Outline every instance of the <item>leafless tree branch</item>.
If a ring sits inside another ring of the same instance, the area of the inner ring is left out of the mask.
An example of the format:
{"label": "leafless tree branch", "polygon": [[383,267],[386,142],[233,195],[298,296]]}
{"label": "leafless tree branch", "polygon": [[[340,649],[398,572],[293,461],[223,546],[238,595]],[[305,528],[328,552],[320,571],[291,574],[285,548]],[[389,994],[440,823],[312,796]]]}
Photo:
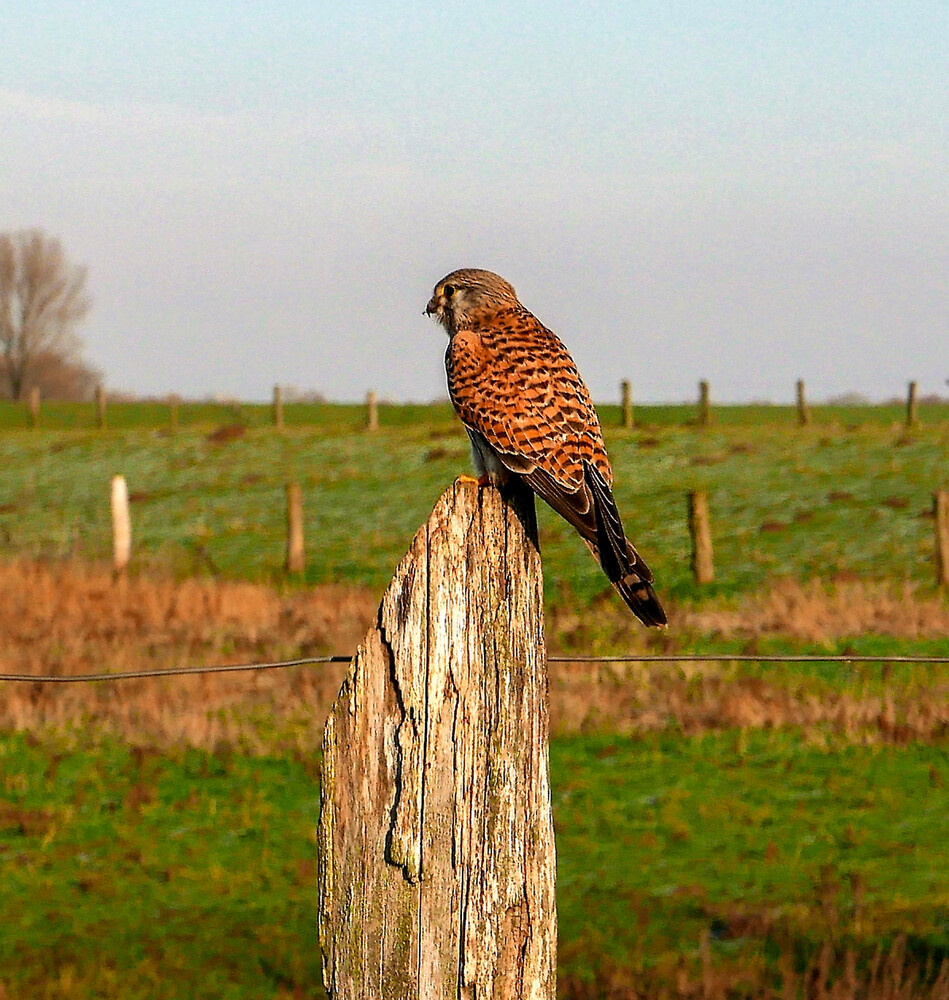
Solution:
{"label": "leafless tree branch", "polygon": [[39,229],[0,234],[0,351],[2,376],[11,399],[20,399],[31,386],[39,383],[40,374],[57,361],[61,367],[75,366],[84,369],[81,357],[82,343],[75,329],[92,307],[86,291],[86,269],[69,263],[59,241]]}

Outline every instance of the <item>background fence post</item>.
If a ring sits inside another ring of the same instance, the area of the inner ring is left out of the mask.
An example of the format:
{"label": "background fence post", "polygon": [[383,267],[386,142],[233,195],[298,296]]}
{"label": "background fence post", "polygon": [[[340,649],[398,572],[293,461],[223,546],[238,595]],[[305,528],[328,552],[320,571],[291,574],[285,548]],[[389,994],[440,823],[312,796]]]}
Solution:
{"label": "background fence post", "polygon": [[299,483],[287,483],[286,488],[287,514],[287,544],[285,568],[288,573],[296,574],[303,573],[305,565],[302,488]]}
{"label": "background fence post", "polygon": [[622,380],[621,385],[621,414],[622,426],[626,429],[632,429],[634,425],[633,407],[632,400],[631,384],[629,380]]}
{"label": "background fence post", "polygon": [[96,384],[95,393],[96,425],[99,430],[104,429],[106,425],[106,399],[104,387],[100,384]]}
{"label": "background fence post", "polygon": [[278,430],[282,430],[284,426],[283,401],[282,398],[282,389],[279,384],[275,384],[273,389],[272,418],[274,427]]}
{"label": "background fence post", "polygon": [[169,395],[168,400],[170,429],[173,434],[177,433],[179,422],[179,396],[173,393]]}
{"label": "background fence post", "polygon": [[942,587],[949,587],[949,490],[940,490],[933,496],[934,507],[936,558],[936,570],[937,584]]}
{"label": "background fence post", "polygon": [[549,785],[546,654],[543,637],[542,582],[532,499],[521,494],[506,502],[495,489],[457,483],[440,498],[429,520],[419,531],[383,597],[377,622],[358,649],[324,732],[319,840],[320,928],[326,989],[335,1000],[471,997],[554,999],[556,962],[555,861]]}
{"label": "background fence post", "polygon": [[375,391],[371,390],[367,392],[366,401],[367,412],[366,413],[366,426],[369,431],[375,431],[379,429],[378,405],[377,395]]}
{"label": "background fence post", "polygon": [[40,404],[41,399],[39,386],[33,386],[30,390],[28,400],[29,422],[30,427],[35,428],[39,426]]}
{"label": "background fence post", "polygon": [[806,402],[805,387],[805,383],[803,379],[798,379],[796,383],[796,396],[797,418],[799,426],[807,426],[810,422],[810,413]]}
{"label": "background fence post", "polygon": [[706,428],[711,423],[710,395],[709,384],[707,380],[701,380],[699,383],[699,404],[698,425]]}
{"label": "background fence post", "polygon": [[689,513],[688,522],[692,545],[692,566],[695,583],[700,584],[707,584],[714,581],[713,553],[708,503],[705,491],[696,490],[689,493]]}
{"label": "background fence post", "polygon": [[918,419],[917,396],[917,385],[916,381],[910,381],[908,384],[906,414],[906,419],[905,424],[907,429],[911,428],[916,425]]}
{"label": "background fence post", "polygon": [[126,569],[130,559],[131,543],[131,526],[127,485],[123,475],[114,475],[111,481],[111,506],[113,537],[113,569],[116,574],[122,574]]}

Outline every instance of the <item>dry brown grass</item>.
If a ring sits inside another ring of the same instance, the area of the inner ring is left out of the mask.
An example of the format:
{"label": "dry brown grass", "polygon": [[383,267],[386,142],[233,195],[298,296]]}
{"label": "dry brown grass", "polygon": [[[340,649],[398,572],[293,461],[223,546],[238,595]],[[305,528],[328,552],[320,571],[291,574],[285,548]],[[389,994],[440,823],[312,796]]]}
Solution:
{"label": "dry brown grass", "polygon": [[905,936],[899,936],[887,950],[878,945],[872,955],[862,961],[853,947],[824,942],[800,971],[796,971],[794,949],[788,944],[782,949],[777,982],[770,966],[762,959],[749,961],[748,957],[715,962],[712,957],[707,932],[699,943],[698,953],[691,966],[680,957],[644,971],[627,968],[603,969],[593,981],[560,980],[557,994],[567,1000],[642,1000],[647,997],[674,997],[683,1000],[731,1000],[748,997],[757,1000],[949,1000],[949,960],[922,960],[910,953]]}
{"label": "dry brown grass", "polygon": [[908,582],[898,584],[841,580],[830,586],[816,579],[805,584],[786,579],[774,581],[768,588],[744,598],[736,608],[684,608],[677,617],[676,624],[692,631],[730,636],[737,635],[757,636],[776,633],[814,642],[872,633],[910,639],[949,637],[949,605],[944,597],[932,593],[923,596],[918,585]]}
{"label": "dry brown grass", "polygon": [[572,610],[568,598],[562,600],[547,625],[551,643],[570,651],[586,650],[593,641],[614,651],[644,652],[658,644],[664,649],[679,649],[694,636],[755,639],[764,636],[779,635],[812,643],[823,643],[843,638],[873,634],[909,639],[943,638],[949,636],[949,599],[911,582],[896,583],[840,579],[829,582],[815,580],[803,583],[790,579],[775,579],[759,591],[736,599],[718,599],[669,607],[669,631],[660,633],[631,628],[628,613],[609,596],[594,603],[592,610]]}
{"label": "dry brown grass", "polygon": [[[0,566],[0,668],[5,672],[69,674],[267,660],[324,654],[354,649],[375,611],[375,599],[364,591],[334,585],[286,595],[256,584],[146,578],[114,579],[105,568],[73,563],[40,564],[20,561]],[[328,664],[262,672],[82,685],[7,684],[0,705],[0,727],[32,730],[84,723],[95,729],[116,732],[134,741],[165,743],[180,741],[211,748],[222,741],[248,741],[252,749],[260,743],[262,719],[269,734],[285,729],[312,744],[311,719],[322,720],[339,687],[345,664]]]}
{"label": "dry brown grass", "polygon": [[610,664],[566,663],[551,665],[551,721],[554,732],[603,731],[624,733],[662,729],[674,724],[688,734],[721,727],[772,728],[782,726],[797,726],[836,733],[855,742],[904,742],[942,738],[949,730],[949,680],[932,686],[921,699],[918,689],[887,687],[881,694],[865,690],[815,690],[805,683],[787,684],[776,666],[773,681],[739,674],[728,664],[699,662],[686,664]]}
{"label": "dry brown grass", "polygon": [[[775,667],[763,678],[737,669],[732,663],[701,662],[676,664],[621,664],[571,663],[551,665],[551,718],[555,731],[604,730],[624,732],[662,728],[674,723],[689,733],[715,727],[772,727],[790,725],[834,730],[850,739],[900,741],[937,738],[949,731],[949,678],[929,682],[926,686],[870,683],[870,675],[880,676],[880,667],[857,672],[845,689],[831,689]],[[910,640],[949,637],[949,604],[944,597],[907,583],[844,581],[833,583],[776,580],[767,588],[736,601],[720,601],[671,608],[669,632],[653,633],[631,629],[624,613],[605,601],[588,617],[564,608],[553,612],[548,631],[565,652],[586,650],[637,653],[686,651],[697,638],[741,639],[748,652],[757,652],[759,640],[777,636],[818,645],[870,634]]]}
{"label": "dry brown grass", "polygon": [[[0,671],[65,674],[263,660],[352,652],[375,616],[378,597],[364,590],[331,585],[286,594],[266,585],[150,577],[114,580],[106,568],[77,563],[16,562],[0,565]],[[778,667],[770,680],[739,673],[730,664],[551,664],[551,713],[555,732],[606,729],[623,732],[661,728],[673,722],[686,731],[725,726],[781,726],[829,727],[855,740],[930,739],[949,729],[949,683],[940,683],[921,698],[917,689],[853,685],[842,691],[816,691],[805,683],[789,683]],[[0,702],[0,727],[30,730],[82,726],[117,733],[134,742],[165,744],[180,741],[208,748],[226,741],[266,750],[318,745],[323,722],[345,672],[343,663],[273,671],[88,685],[5,684]],[[899,636],[920,637],[949,634],[949,607],[936,596],[920,596],[911,588],[847,583],[832,587],[782,582],[733,606],[674,608],[672,630],[660,637],[631,627],[622,611],[606,604],[583,617],[561,607],[550,618],[551,651],[591,649],[588,632],[595,627],[597,642],[619,652],[646,652],[656,640],[678,650],[697,634],[757,637],[776,633],[820,641],[872,631]]]}

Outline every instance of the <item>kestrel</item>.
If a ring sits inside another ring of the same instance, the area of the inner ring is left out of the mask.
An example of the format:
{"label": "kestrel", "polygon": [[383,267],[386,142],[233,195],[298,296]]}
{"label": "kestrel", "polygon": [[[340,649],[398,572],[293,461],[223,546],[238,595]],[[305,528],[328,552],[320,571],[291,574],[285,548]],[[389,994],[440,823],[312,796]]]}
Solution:
{"label": "kestrel", "polygon": [[654,577],[626,535],[611,490],[613,477],[598,418],[589,393],[565,345],[520,303],[512,286],[500,276],[482,269],[459,269],[437,283],[425,312],[444,326],[449,336],[446,364],[450,397],[470,437],[475,468],[483,481],[503,482],[515,477],[523,481],[578,531],[609,579],[635,615],[646,625],[666,625],[666,616],[651,585]]}

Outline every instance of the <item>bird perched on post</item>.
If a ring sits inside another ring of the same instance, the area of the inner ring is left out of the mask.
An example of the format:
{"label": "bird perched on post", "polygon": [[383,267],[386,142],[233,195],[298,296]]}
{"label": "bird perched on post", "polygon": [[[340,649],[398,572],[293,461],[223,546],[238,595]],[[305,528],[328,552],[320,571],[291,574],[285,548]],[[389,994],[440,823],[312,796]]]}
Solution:
{"label": "bird perched on post", "polygon": [[450,338],[446,356],[449,394],[470,438],[475,466],[481,481],[505,482],[513,477],[524,482],[577,530],[610,580],[635,615],[646,625],[665,625],[667,619],[652,586],[653,575],[626,535],[611,491],[613,476],[593,402],[565,345],[519,302],[513,286],[496,274],[482,269],[459,269],[439,281],[425,311],[445,328]]}

